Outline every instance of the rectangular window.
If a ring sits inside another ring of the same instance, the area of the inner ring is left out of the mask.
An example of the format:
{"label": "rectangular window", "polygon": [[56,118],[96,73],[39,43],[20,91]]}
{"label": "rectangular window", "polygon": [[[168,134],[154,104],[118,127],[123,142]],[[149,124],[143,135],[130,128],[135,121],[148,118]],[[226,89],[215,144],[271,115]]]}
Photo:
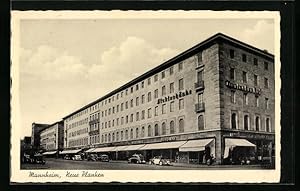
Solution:
{"label": "rectangular window", "polygon": [[121,111],[123,111],[124,107],[124,103],[121,103]]}
{"label": "rectangular window", "polygon": [[231,103],[236,103],[235,92],[234,90],[231,90]]}
{"label": "rectangular window", "polygon": [[249,94],[245,93],[243,95],[243,103],[246,105],[248,105],[248,95]]}
{"label": "rectangular window", "polygon": [[170,93],[174,93],[174,83],[170,83]]}
{"label": "rectangular window", "polygon": [[200,66],[202,65],[202,52],[199,52],[197,55],[197,61],[198,59],[197,65]]}
{"label": "rectangular window", "polygon": [[148,102],[152,101],[151,100],[151,92],[148,92]]}
{"label": "rectangular window", "polygon": [[144,82],[145,81],[141,82],[141,88],[144,88]]}
{"label": "rectangular window", "polygon": [[247,58],[246,54],[242,54],[242,60],[243,62],[247,62]]}
{"label": "rectangular window", "polygon": [[170,104],[170,112],[174,112],[174,101],[171,101]]}
{"label": "rectangular window", "polygon": [[139,112],[136,112],[136,121],[139,121]]}
{"label": "rectangular window", "polygon": [[158,106],[156,106],[155,109],[155,114],[153,115],[158,116]]}
{"label": "rectangular window", "polygon": [[198,103],[203,103],[203,93],[199,93],[198,96]]}
{"label": "rectangular window", "polygon": [[162,71],[161,76],[162,79],[166,78],[165,77],[165,71]]}
{"label": "rectangular window", "polygon": [[197,73],[197,82],[199,82],[203,81],[203,70],[199,71]]}
{"label": "rectangular window", "polygon": [[136,86],[136,92],[139,88],[138,84],[137,83]]}
{"label": "rectangular window", "polygon": [[257,66],[258,64],[258,60],[259,59],[255,58],[253,60],[254,65]]}
{"label": "rectangular window", "polygon": [[142,95],[142,98],[141,103],[144,104],[145,100],[145,95]]}
{"label": "rectangular window", "polygon": [[169,70],[171,76],[174,72],[173,66],[172,65]]}
{"label": "rectangular window", "polygon": [[154,97],[155,99],[158,98],[158,90],[157,88],[154,92]]}
{"label": "rectangular window", "polygon": [[148,85],[151,85],[151,78],[148,78]]}
{"label": "rectangular window", "polygon": [[131,114],[130,117],[130,122],[133,122],[133,114]]}
{"label": "rectangular window", "polygon": [[142,120],[145,119],[145,110],[142,110],[141,118]]}
{"label": "rectangular window", "polygon": [[133,107],[133,99],[131,99],[130,104],[131,107]]}
{"label": "rectangular window", "polygon": [[158,81],[158,76],[157,73],[154,77],[154,82]]}
{"label": "rectangular window", "polygon": [[133,87],[131,87],[131,93],[133,93]]}
{"label": "rectangular window", "polygon": [[256,95],[255,97],[256,107],[259,107],[259,97]]}
{"label": "rectangular window", "polygon": [[235,69],[234,68],[230,68],[230,78],[231,80],[235,80]]}
{"label": "rectangular window", "polygon": [[164,86],[162,86],[162,96],[166,95],[166,87]]}
{"label": "rectangular window", "polygon": [[243,77],[242,75],[243,81],[243,83],[247,83],[247,72],[243,71],[243,75],[242,73]]}
{"label": "rectangular window", "polygon": [[117,105],[116,113],[117,112],[119,112],[119,105]]}
{"label": "rectangular window", "polygon": [[267,70],[268,70],[268,64],[269,66],[268,62],[265,61],[264,64],[264,69]]}
{"label": "rectangular window", "polygon": [[234,50],[232,49],[230,49],[230,58],[233,59],[235,55],[234,52]]}
{"label": "rectangular window", "polygon": [[166,112],[166,104],[163,104],[162,107],[162,114],[165,114]]}
{"label": "rectangular window", "polygon": [[267,98],[265,98],[265,109],[269,109],[269,99]]}
{"label": "rectangular window", "polygon": [[126,119],[125,122],[128,123],[129,122],[128,117],[128,115],[126,115]]}
{"label": "rectangular window", "polygon": [[128,101],[126,101],[125,104],[125,109],[128,109]]}
{"label": "rectangular window", "polygon": [[136,106],[140,105],[139,104],[139,97],[136,97]]}
{"label": "rectangular window", "polygon": [[265,88],[268,88],[269,87],[269,83],[268,78],[264,78],[264,84]]}
{"label": "rectangular window", "polygon": [[254,74],[254,86],[258,86],[258,76]]}
{"label": "rectangular window", "polygon": [[178,71],[181,71],[183,68],[183,63],[181,61],[178,65]]}
{"label": "rectangular window", "polygon": [[184,89],[183,79],[179,79],[179,91],[180,91]]}
{"label": "rectangular window", "polygon": [[179,110],[184,109],[184,99],[179,99]]}
{"label": "rectangular window", "polygon": [[148,118],[151,118],[152,114],[151,116],[151,108],[149,108],[148,111]]}

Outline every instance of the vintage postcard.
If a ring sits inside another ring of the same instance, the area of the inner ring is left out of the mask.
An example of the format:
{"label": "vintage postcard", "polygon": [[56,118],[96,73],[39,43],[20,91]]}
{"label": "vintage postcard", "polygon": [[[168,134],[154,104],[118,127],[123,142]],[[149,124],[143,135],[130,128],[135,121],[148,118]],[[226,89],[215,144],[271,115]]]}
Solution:
{"label": "vintage postcard", "polygon": [[280,90],[281,86],[280,73],[280,13],[272,11],[119,11],[12,11],[11,119],[10,183],[95,182],[103,183],[116,182],[150,182],[271,183],[280,182]]}

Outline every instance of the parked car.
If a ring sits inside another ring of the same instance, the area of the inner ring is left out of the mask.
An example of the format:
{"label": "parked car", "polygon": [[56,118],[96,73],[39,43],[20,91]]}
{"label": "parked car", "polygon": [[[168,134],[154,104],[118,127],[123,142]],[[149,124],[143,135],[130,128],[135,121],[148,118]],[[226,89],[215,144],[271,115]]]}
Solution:
{"label": "parked car", "polygon": [[134,154],[133,156],[128,159],[128,163],[145,164],[146,162],[143,155],[139,154]]}
{"label": "parked car", "polygon": [[96,154],[90,154],[87,156],[87,160],[90,161],[97,161],[98,159],[98,155]]}
{"label": "parked car", "polygon": [[39,153],[37,155],[36,153],[33,157],[35,165],[36,164],[40,164],[44,165],[46,162],[44,159],[43,155]]}
{"label": "parked car", "polygon": [[164,158],[161,156],[157,156],[153,157],[152,159],[150,159],[149,163],[152,164],[159,165],[163,166],[161,165],[171,165],[171,161],[168,159]]}
{"label": "parked car", "polygon": [[105,162],[109,162],[109,156],[105,154],[103,154],[99,156],[98,159],[100,161]]}
{"label": "parked car", "polygon": [[82,159],[81,155],[74,155],[72,158],[72,160],[82,160]]}
{"label": "parked car", "polygon": [[64,158],[66,160],[71,160],[72,159],[70,155],[65,155]]}
{"label": "parked car", "polygon": [[33,163],[34,161],[32,160],[34,159],[29,156],[31,155],[25,154],[24,154],[23,158],[23,162],[26,163]]}

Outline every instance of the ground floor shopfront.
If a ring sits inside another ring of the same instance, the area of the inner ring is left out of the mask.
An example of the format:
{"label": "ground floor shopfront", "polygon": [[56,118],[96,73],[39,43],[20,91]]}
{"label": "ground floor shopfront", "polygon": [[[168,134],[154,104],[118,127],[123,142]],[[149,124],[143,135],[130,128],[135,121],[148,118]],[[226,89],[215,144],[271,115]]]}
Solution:
{"label": "ground floor shopfront", "polygon": [[[147,162],[148,161],[155,156],[161,156],[174,162],[182,163],[201,164],[206,163],[208,159],[214,158],[214,162],[217,164],[238,164],[242,161],[250,160],[254,163],[263,162],[267,162],[274,165],[274,145],[275,147],[274,133],[260,132],[245,132],[230,130],[218,130],[216,131],[211,131],[183,134],[179,134],[168,136],[120,142],[112,144],[99,145],[83,150],[86,155],[93,153],[98,154],[107,154],[113,160],[126,160],[134,154],[142,154]],[[70,153],[78,152],[78,148],[72,151],[62,151],[62,153]]]}

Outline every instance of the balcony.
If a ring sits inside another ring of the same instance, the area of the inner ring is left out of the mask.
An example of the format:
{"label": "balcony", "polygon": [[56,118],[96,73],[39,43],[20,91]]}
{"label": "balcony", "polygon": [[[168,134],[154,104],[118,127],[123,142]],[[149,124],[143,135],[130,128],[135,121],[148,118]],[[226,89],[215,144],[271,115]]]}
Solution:
{"label": "balcony", "polygon": [[99,122],[99,119],[96,119],[89,121],[89,125],[91,125]]}
{"label": "balcony", "polygon": [[99,130],[98,129],[96,130],[90,131],[89,134],[90,136],[99,134]]}
{"label": "balcony", "polygon": [[199,90],[201,90],[205,88],[204,85],[204,81],[202,80],[203,81],[199,81],[195,83],[195,87],[196,91]]}
{"label": "balcony", "polygon": [[195,105],[195,110],[198,114],[198,112],[202,112],[205,111],[205,104],[203,103],[198,103],[196,104]]}

